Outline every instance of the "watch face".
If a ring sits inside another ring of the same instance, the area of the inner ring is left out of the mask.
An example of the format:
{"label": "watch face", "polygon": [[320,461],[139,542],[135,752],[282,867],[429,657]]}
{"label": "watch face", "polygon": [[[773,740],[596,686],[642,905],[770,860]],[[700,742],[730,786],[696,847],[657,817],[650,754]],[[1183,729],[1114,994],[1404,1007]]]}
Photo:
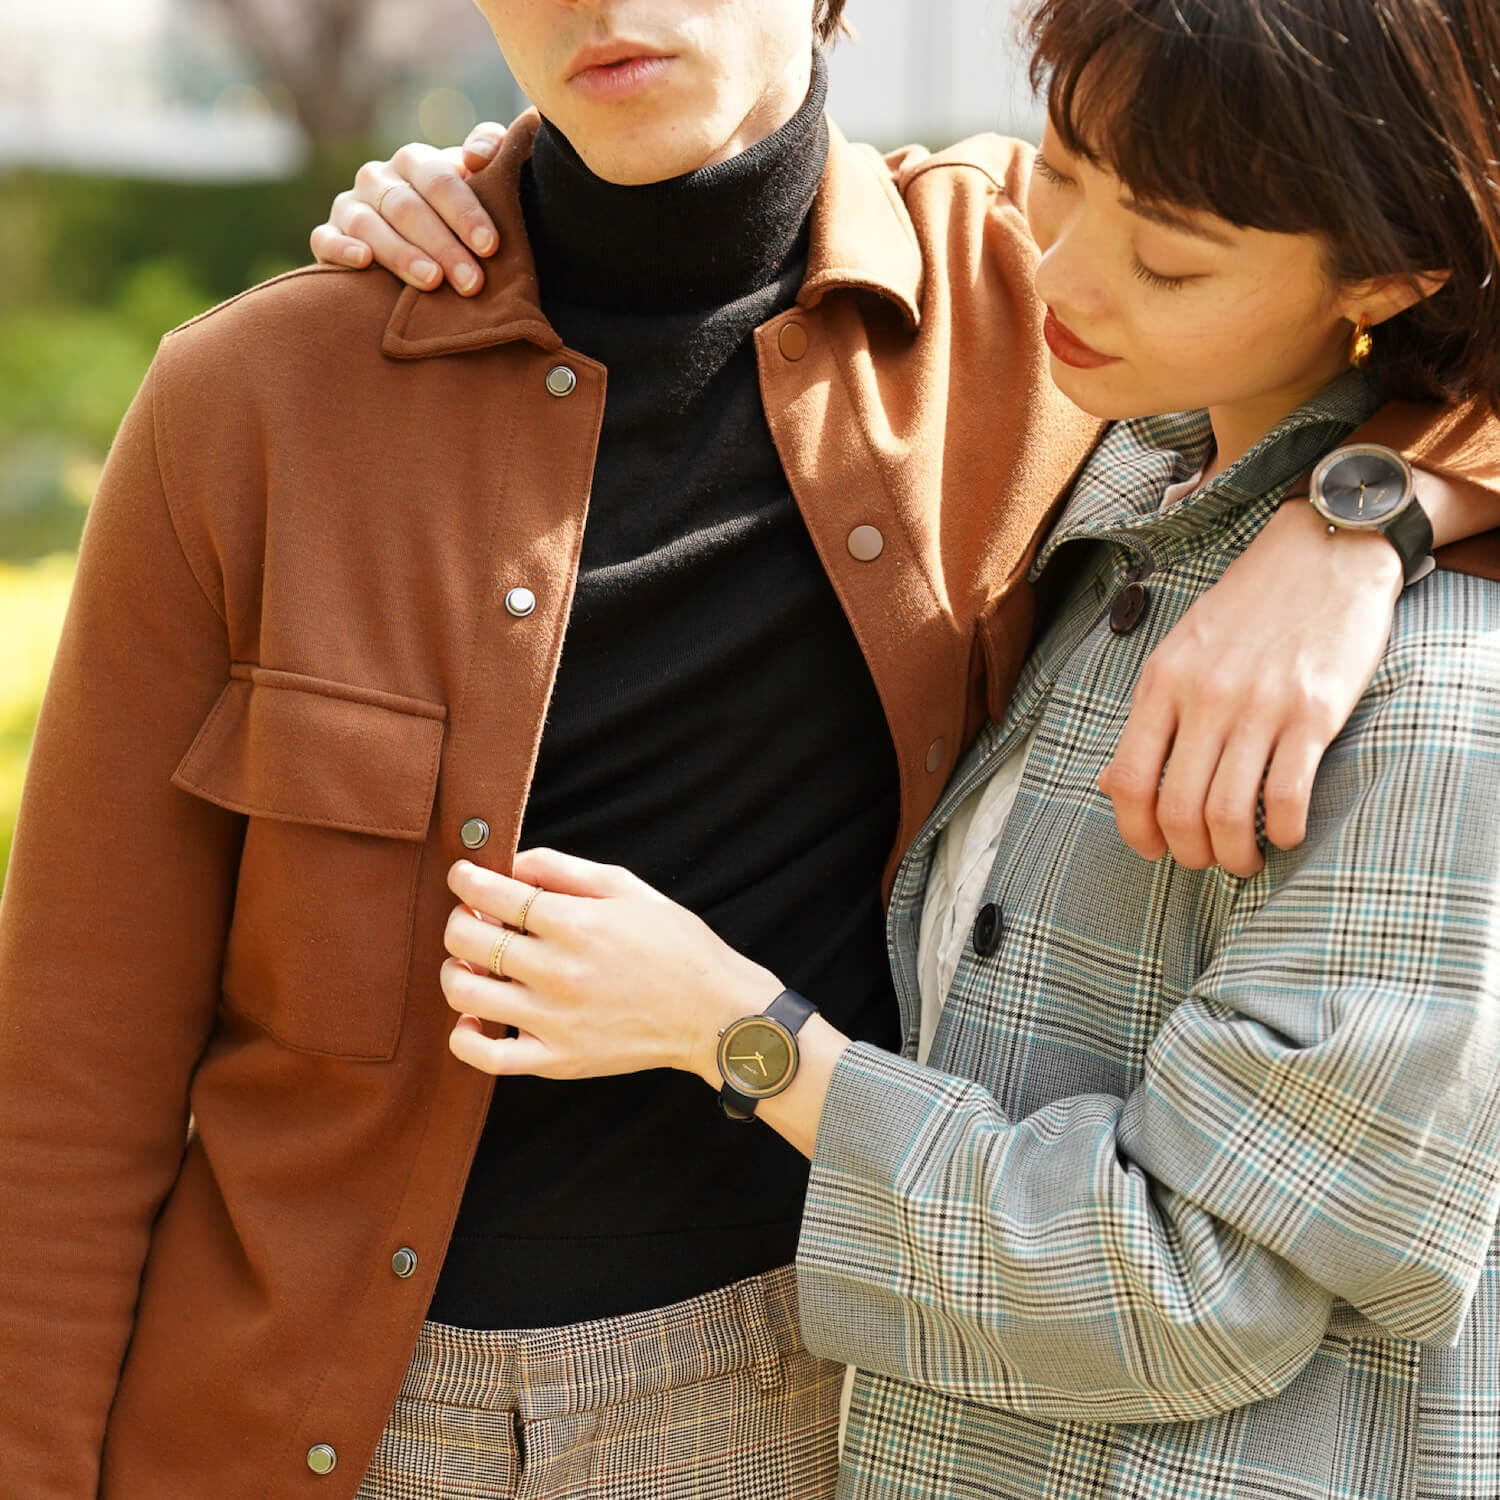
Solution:
{"label": "watch face", "polygon": [[1404,507],[1412,492],[1412,472],[1403,459],[1393,451],[1372,445],[1335,449],[1315,471],[1313,489],[1319,510],[1337,525],[1354,528],[1380,527]]}
{"label": "watch face", "polygon": [[726,1081],[740,1093],[756,1098],[770,1097],[786,1088],[795,1074],[797,1055],[795,1040],[785,1027],[759,1016],[744,1018],[728,1027],[719,1041],[719,1064]]}

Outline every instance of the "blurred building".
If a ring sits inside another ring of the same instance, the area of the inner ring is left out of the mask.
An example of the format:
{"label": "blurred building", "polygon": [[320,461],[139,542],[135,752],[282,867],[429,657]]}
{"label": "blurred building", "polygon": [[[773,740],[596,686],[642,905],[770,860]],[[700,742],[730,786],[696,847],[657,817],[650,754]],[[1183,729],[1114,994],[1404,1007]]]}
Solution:
{"label": "blurred building", "polygon": [[938,146],[979,131],[995,131],[1039,139],[1043,115],[1025,80],[1025,52],[1018,33],[1017,0],[849,0],[847,14],[858,35],[855,45],[842,40],[832,52],[830,110],[848,136],[886,146],[917,142]]}
{"label": "blurred building", "polygon": [[[290,97],[228,26],[212,0],[0,0],[0,163],[171,177],[276,177],[296,169],[305,150]],[[936,145],[981,129],[1035,134],[1039,117],[1023,82],[1011,0],[851,0],[849,13],[860,40],[840,43],[833,55],[833,111],[848,134],[884,145],[920,140]],[[358,65],[381,83],[373,124],[377,138],[392,142],[418,135],[444,142],[459,138],[477,116],[508,118],[522,102],[470,0],[369,0],[371,24]],[[282,0],[286,26],[304,23],[312,7]],[[274,18],[278,0],[262,0]]]}

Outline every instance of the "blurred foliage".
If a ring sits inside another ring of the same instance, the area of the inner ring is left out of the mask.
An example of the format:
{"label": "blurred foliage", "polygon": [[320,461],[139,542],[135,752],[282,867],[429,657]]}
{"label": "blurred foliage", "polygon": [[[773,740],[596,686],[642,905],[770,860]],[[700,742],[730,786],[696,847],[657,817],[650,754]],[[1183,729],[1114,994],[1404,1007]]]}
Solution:
{"label": "blurred foliage", "polygon": [[0,644],[0,885],[8,856],[26,754],[67,597],[78,539],[108,446],[164,332],[245,287],[308,260],[307,235],[373,147],[357,146],[325,154],[295,179],[280,182],[180,183],[21,172],[0,176]]}
{"label": "blurred foliage", "polygon": [[8,862],[14,824],[29,747],[47,672],[57,643],[73,574],[72,556],[60,554],[25,567],[0,563],[0,637],[6,648],[0,655],[0,879]]}

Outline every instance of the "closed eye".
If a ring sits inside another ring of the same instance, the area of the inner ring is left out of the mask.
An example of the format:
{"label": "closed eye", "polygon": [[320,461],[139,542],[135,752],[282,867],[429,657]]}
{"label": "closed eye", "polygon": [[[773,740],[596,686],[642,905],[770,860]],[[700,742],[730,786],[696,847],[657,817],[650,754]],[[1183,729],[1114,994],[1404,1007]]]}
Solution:
{"label": "closed eye", "polygon": [[1043,180],[1053,185],[1062,186],[1071,184],[1072,179],[1067,177],[1050,164],[1044,156],[1039,153],[1034,157],[1033,172]]}
{"label": "closed eye", "polygon": [[1197,278],[1189,276],[1171,277],[1161,275],[1148,268],[1137,257],[1133,269],[1135,276],[1149,286],[1159,290],[1174,291],[1179,289],[1189,281]]}

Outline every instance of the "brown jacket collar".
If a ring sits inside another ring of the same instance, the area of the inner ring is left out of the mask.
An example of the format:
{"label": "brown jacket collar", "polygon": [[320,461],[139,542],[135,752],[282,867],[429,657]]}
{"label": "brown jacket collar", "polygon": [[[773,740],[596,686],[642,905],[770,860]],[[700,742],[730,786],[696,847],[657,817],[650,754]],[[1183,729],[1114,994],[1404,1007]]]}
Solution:
{"label": "brown jacket collar", "polygon": [[[472,350],[525,339],[549,351],[562,345],[541,309],[537,277],[520,204],[520,177],[541,119],[531,110],[513,125],[493,163],[474,177],[473,188],[499,228],[500,248],[488,265],[485,286],[474,298],[462,298],[447,287],[428,295],[408,287],[399,298],[381,345],[388,356],[410,359]],[[872,291],[894,302],[913,331],[919,324],[924,272],[913,223],[884,163],[867,148],[851,146],[831,120],[828,161],[812,214],[808,269],[797,303],[813,308],[831,291],[851,288]]]}

